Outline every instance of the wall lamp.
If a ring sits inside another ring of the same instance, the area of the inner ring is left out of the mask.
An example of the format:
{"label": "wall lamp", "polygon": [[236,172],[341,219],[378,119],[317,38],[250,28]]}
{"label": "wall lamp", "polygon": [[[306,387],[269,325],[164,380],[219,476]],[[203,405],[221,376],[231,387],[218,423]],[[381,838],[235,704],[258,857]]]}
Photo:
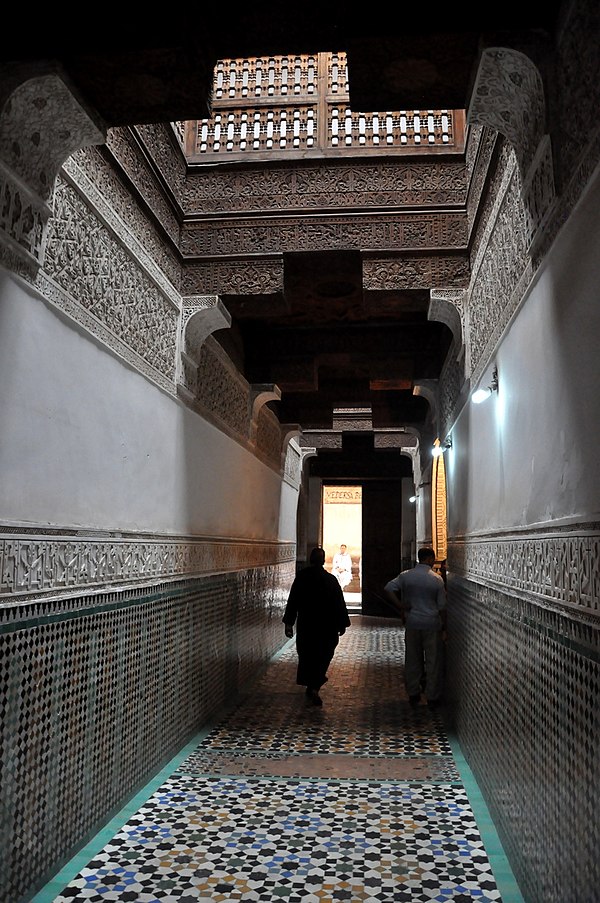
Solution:
{"label": "wall lamp", "polygon": [[443,444],[439,445],[433,447],[432,452],[432,457],[438,457],[444,454],[446,450],[452,448],[452,442],[450,438],[447,438]]}
{"label": "wall lamp", "polygon": [[479,404],[489,398],[494,391],[498,391],[498,372],[497,367],[494,367],[491,382],[488,386],[479,388],[472,394],[471,399],[474,404]]}
{"label": "wall lamp", "polygon": [[414,495],[413,495],[408,499],[410,503],[415,503],[417,499],[419,496],[418,489],[420,489],[425,486],[431,485],[431,481],[425,481],[418,484],[417,489],[417,490]]}

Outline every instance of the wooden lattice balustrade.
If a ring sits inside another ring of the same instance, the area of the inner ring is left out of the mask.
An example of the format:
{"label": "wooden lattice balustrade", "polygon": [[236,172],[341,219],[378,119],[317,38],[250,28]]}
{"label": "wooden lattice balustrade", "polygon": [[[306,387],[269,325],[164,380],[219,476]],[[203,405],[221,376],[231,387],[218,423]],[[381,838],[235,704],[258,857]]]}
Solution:
{"label": "wooden lattice balustrade", "polygon": [[349,85],[345,53],[319,53],[311,55],[286,55],[252,59],[228,59],[219,61],[215,68],[211,118],[173,124],[189,163],[206,163],[210,161],[286,158],[293,155],[307,158],[378,153],[462,153],[464,149],[464,110],[410,110],[355,113],[349,107]]}

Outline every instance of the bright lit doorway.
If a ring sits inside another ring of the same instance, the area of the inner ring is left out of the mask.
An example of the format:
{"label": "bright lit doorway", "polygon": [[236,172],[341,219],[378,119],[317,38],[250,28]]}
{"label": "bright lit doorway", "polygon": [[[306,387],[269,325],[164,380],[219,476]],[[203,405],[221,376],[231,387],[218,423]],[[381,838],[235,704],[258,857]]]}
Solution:
{"label": "bright lit doorway", "polygon": [[346,554],[349,568],[348,577],[339,577],[343,590],[347,605],[360,607],[362,596],[362,485],[322,485],[322,545],[326,554],[325,567],[332,573],[335,555],[341,552]]}

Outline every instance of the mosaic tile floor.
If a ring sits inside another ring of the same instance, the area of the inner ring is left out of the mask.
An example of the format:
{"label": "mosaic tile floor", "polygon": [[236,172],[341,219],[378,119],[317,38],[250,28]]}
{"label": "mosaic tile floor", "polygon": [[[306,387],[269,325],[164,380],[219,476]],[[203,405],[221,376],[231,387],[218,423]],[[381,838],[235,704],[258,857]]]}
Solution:
{"label": "mosaic tile floor", "polygon": [[403,631],[394,621],[356,616],[340,643],[323,692],[323,708],[307,706],[304,691],[295,685],[296,649],[292,640],[243,700],[193,742],[146,791],[35,898],[35,903],[71,903],[77,901],[132,903],[194,903],[205,901],[277,901],[281,903],[430,903],[434,901],[523,903],[480,796],[457,747],[446,734],[443,709],[410,708],[402,685]]}

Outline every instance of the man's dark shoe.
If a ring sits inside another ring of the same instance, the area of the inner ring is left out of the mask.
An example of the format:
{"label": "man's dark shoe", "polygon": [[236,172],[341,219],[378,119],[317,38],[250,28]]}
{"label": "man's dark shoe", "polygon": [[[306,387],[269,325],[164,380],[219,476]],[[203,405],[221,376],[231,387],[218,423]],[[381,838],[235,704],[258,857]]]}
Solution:
{"label": "man's dark shoe", "polygon": [[312,689],[307,687],[306,691],[307,703],[312,704],[318,706],[322,706],[322,700],[317,690]]}
{"label": "man's dark shoe", "polygon": [[409,702],[411,706],[411,707],[415,707],[419,704],[420,700],[420,695],[416,694],[418,695],[410,695],[409,698]]}

